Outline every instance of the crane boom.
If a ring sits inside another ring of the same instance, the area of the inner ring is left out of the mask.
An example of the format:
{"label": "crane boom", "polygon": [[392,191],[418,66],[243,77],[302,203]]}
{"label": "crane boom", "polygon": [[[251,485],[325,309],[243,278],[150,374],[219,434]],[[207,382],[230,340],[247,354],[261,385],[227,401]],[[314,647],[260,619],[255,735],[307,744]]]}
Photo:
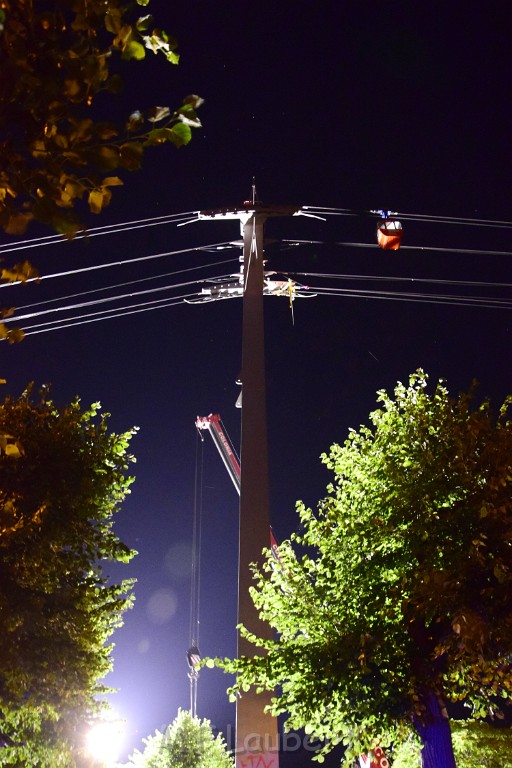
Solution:
{"label": "crane boom", "polygon": [[197,417],[195,424],[197,429],[206,430],[209,432],[226,468],[231,479],[239,495],[240,494],[241,484],[241,470],[239,462],[231,446],[229,441],[220,425],[221,418],[219,414],[211,414],[205,417]]}

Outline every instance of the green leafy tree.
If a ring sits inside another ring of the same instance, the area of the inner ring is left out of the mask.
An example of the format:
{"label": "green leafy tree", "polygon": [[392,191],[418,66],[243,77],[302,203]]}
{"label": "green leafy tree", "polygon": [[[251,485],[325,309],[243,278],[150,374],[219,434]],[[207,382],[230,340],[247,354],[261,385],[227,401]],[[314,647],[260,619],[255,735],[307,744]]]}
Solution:
{"label": "green leafy tree", "polygon": [[[453,745],[457,768],[505,768],[511,763],[512,747],[512,734],[510,728],[497,728],[485,722],[469,720],[465,721],[455,721],[451,720],[451,728]],[[421,758],[418,746],[407,742],[394,749],[392,762],[393,768],[420,768]]]}
{"label": "green leafy tree", "polygon": [[381,406],[370,415],[371,425],[352,430],[343,445],[333,445],[323,461],[335,476],[316,513],[298,503],[303,533],[282,544],[278,566],[270,552],[262,572],[256,571],[253,598],[262,618],[277,630],[277,640],[266,641],[245,633],[263,651],[254,657],[216,662],[238,677],[232,695],[250,687],[281,691],[273,701],[273,713],[288,713],[288,727],[301,728],[327,742],[324,751],[341,742],[346,746],[347,763],[379,744],[385,748],[413,736],[421,744],[423,768],[454,768],[446,702],[465,702],[473,717],[500,716],[500,700],[504,705],[512,695],[512,424],[508,418],[512,399],[508,399],[495,417],[488,401],[477,405],[471,392],[452,399],[442,381],[428,395],[426,374],[418,370],[407,386],[398,383],[392,399],[384,390],[377,395]]}
{"label": "green leafy tree", "polygon": [[209,721],[193,717],[189,712],[180,709],[176,718],[164,733],[157,730],[155,734],[144,740],[145,747],[143,752],[136,750],[129,760],[128,768],[234,768],[234,761],[221,734],[214,735]]}
{"label": "green leafy tree", "polygon": [[[137,108],[118,123],[112,121],[112,98],[122,87],[121,69],[152,54],[163,55],[167,61],[177,65],[176,41],[155,25],[151,14],[137,14],[135,5],[117,0],[0,0],[0,227],[10,234],[22,233],[30,220],[34,218],[71,237],[81,226],[75,208],[84,199],[93,213],[99,213],[110,201],[113,188],[122,184],[122,173],[140,168],[145,148],[169,142],[179,147],[190,142],[192,128],[200,126],[196,111],[202,100],[195,96],[187,97],[180,107],[156,106],[144,114]],[[102,109],[110,118],[105,121],[95,107]],[[138,6],[147,6],[150,0],[137,0]]]}
{"label": "green leafy tree", "polygon": [[128,491],[132,479],[125,473],[133,459],[127,450],[134,429],[120,435],[108,432],[107,415],[101,414],[97,403],[82,412],[78,399],[59,409],[43,390],[40,399],[33,403],[29,391],[18,399],[7,398],[0,407],[0,646],[0,729],[1,733],[0,766],[73,767],[81,749],[88,721],[102,709],[97,697],[107,690],[100,682],[112,667],[110,636],[121,625],[123,612],[131,605],[132,580],[112,585],[103,569],[105,562],[128,562],[134,554],[112,531],[114,514]]}
{"label": "green leafy tree", "polygon": [[[31,220],[35,219],[70,238],[82,227],[83,206],[98,215],[110,202],[113,188],[123,185],[124,173],[140,169],[146,148],[169,143],[181,148],[191,140],[192,129],[201,126],[196,112],[203,100],[195,95],[188,96],[179,107],[155,106],[144,112],[135,108],[121,119],[113,120],[113,99],[122,89],[123,81],[120,71],[145,58],[147,53],[160,55],[174,65],[179,61],[175,40],[155,25],[152,15],[135,13],[137,6],[148,6],[150,0],[141,0],[128,5],[116,0],[0,0],[0,228],[9,234],[22,234]],[[0,281],[14,282],[37,276],[37,271],[27,262],[0,269]],[[0,339],[13,343],[23,339],[23,331],[0,322]],[[13,309],[1,309],[2,317],[8,316]]]}

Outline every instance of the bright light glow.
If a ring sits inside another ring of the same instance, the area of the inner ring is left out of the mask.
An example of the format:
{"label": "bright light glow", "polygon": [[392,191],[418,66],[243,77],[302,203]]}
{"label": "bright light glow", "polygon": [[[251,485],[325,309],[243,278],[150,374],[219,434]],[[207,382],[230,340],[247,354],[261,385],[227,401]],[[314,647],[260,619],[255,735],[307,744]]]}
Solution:
{"label": "bright light glow", "polygon": [[118,759],[121,752],[124,734],[124,723],[112,713],[112,717],[107,720],[99,722],[92,726],[87,736],[87,747],[91,756],[106,766],[111,766],[115,764]]}

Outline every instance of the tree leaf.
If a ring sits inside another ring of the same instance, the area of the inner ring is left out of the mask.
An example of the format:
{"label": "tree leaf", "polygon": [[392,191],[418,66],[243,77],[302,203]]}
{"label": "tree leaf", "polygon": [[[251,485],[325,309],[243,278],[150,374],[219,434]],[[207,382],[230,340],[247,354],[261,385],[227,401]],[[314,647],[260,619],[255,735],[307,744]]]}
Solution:
{"label": "tree leaf", "polygon": [[132,40],[123,47],[122,52],[122,59],[129,60],[133,59],[137,60],[141,60],[145,58],[145,49],[143,45],[135,40]]}
{"label": "tree leaf", "polygon": [[170,115],[170,108],[166,106],[155,106],[148,111],[147,115],[147,119],[151,122],[157,122],[164,119]]}
{"label": "tree leaf", "polygon": [[102,187],[115,186],[122,186],[123,182],[120,178],[116,176],[111,176],[113,177],[107,177],[102,180]]}
{"label": "tree leaf", "polygon": [[144,143],[145,146],[154,146],[158,144],[164,143],[168,141],[174,141],[174,136],[172,128],[158,128],[152,130],[148,132],[146,140]]}
{"label": "tree leaf", "polygon": [[89,192],[88,198],[89,208],[92,213],[99,214],[105,206],[109,204],[111,197],[111,191],[101,186],[100,188],[94,189]]}
{"label": "tree leaf", "polygon": [[171,134],[171,140],[175,146],[179,147],[187,145],[190,141],[192,137],[191,127],[182,122],[175,124],[170,130]]}

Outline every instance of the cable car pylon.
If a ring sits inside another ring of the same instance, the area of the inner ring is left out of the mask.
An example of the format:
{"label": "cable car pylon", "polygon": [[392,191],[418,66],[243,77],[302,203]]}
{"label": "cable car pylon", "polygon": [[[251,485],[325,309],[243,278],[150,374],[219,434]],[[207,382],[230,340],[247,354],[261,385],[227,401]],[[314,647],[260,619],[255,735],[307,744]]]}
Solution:
{"label": "cable car pylon", "polygon": [[[198,220],[239,220],[243,244],[242,298],[243,302],[242,355],[241,461],[239,550],[238,557],[238,621],[251,633],[266,639],[272,639],[272,628],[260,619],[249,593],[253,580],[250,563],[262,564],[262,550],[267,547],[270,524],[269,501],[263,301],[265,280],[264,267],[264,226],[268,218],[301,215],[301,207],[285,205],[266,206],[256,200],[255,187],[253,183],[252,198],[239,207],[204,211],[197,214]],[[266,765],[270,768],[279,768],[279,745],[277,719],[264,711],[271,701],[271,692],[256,693],[254,688],[236,699],[235,768],[245,768],[250,764]],[[255,653],[252,643],[238,634],[238,656],[254,657]]]}

